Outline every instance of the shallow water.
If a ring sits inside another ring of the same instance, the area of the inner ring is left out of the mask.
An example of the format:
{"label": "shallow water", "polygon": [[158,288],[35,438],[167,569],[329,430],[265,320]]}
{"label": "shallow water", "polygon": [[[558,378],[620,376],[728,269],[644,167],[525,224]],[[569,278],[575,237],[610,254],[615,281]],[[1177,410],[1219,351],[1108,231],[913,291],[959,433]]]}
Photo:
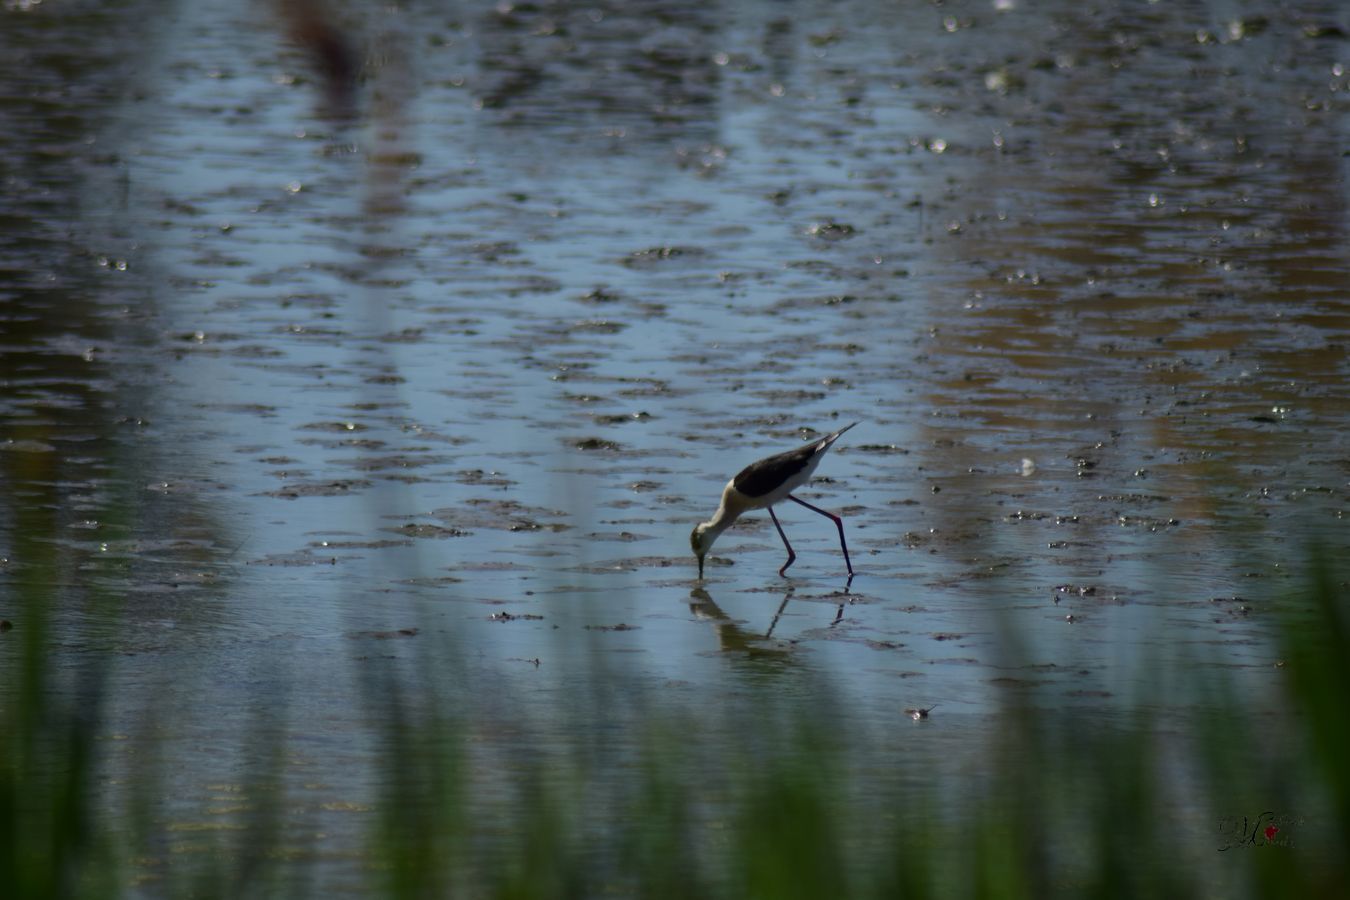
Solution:
{"label": "shallow water", "polygon": [[[1327,2],[1255,21],[1230,4],[913,4],[635,5],[385,9],[346,20],[364,74],[350,95],[333,88],[257,6],[142,4],[148,33],[106,14],[2,11],[0,133],[8,134],[0,243],[0,446],[3,577],[14,583],[43,547],[62,661],[113,654],[108,734],[154,731],[171,749],[184,819],[205,821],[250,764],[239,734],[268,709],[281,709],[304,793],[296,814],[316,831],[354,836],[376,749],[362,692],[387,674],[475,717],[485,755],[571,739],[609,743],[665,709],[739,710],[761,685],[804,705],[842,697],[840,714],[883,748],[903,748],[913,780],[942,758],[976,759],[994,712],[1010,702],[1077,709],[1106,723],[1137,702],[1184,720],[1187,704],[1159,695],[1157,674],[1230,669],[1257,702],[1275,704],[1268,604],[1291,585],[1310,536],[1345,547],[1347,393],[1347,11]],[[720,539],[700,588],[687,538],[741,465],[857,419],[802,496],[844,515],[857,577],[848,583],[832,524],[795,506],[780,515],[799,555],[786,580],[776,574],[785,554],[766,515],[750,515]],[[918,729],[900,711],[936,703],[935,717]],[[23,629],[18,597],[0,593],[0,613]]]}

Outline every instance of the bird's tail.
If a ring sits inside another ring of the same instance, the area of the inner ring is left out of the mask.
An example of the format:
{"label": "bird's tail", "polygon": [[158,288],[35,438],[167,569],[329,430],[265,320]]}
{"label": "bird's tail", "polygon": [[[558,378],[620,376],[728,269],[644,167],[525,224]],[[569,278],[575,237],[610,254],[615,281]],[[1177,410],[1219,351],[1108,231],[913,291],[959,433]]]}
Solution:
{"label": "bird's tail", "polygon": [[829,446],[843,434],[861,422],[859,420],[844,427],[823,438],[820,443],[825,447]]}

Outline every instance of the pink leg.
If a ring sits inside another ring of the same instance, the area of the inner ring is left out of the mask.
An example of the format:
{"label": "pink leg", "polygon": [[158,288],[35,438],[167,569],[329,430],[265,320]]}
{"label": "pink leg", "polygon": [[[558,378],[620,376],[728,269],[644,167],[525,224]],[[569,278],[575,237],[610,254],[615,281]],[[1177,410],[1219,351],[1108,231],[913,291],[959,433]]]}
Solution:
{"label": "pink leg", "polygon": [[772,508],[768,508],[772,519],[789,554],[788,559],[780,570],[779,575],[783,576],[786,570],[795,560],[796,556]]}
{"label": "pink leg", "polygon": [[839,534],[847,568],[850,576],[854,575],[851,564],[845,539],[843,523],[840,517],[812,505],[789,494],[787,498],[830,519],[836,524]]}

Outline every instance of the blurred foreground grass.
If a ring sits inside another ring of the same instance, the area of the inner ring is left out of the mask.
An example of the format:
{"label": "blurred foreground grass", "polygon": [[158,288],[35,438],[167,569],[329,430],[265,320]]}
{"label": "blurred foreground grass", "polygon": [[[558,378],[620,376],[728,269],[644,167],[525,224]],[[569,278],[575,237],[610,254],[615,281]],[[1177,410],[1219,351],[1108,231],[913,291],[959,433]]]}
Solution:
{"label": "blurred foreground grass", "polygon": [[[428,697],[407,695],[417,678],[371,677],[365,701],[380,742],[381,771],[369,774],[376,800],[344,891],[382,897],[972,897],[1117,896],[1350,897],[1350,601],[1335,562],[1314,553],[1305,588],[1284,599],[1278,619],[1284,714],[1250,710],[1223,675],[1201,687],[1209,694],[1185,729],[1163,725],[1143,706],[1099,728],[1073,712],[1009,706],[1000,712],[979,772],[924,772],[917,790],[858,767],[849,743],[865,740],[826,715],[809,717],[768,699],[745,742],[731,745],[701,734],[697,717],[652,720],[619,751],[600,754],[580,743],[511,759],[507,771],[486,771],[467,744],[466,725]],[[150,896],[255,897],[327,896],[334,889],[320,854],[298,851],[286,834],[285,729],[255,722],[248,739],[265,763],[248,789],[245,815],[175,851],[166,840],[158,755],[147,746],[110,802],[100,723],[102,672],[97,663],[66,678],[47,664],[52,639],[42,583],[19,584],[24,603],[15,628],[0,636],[0,653],[9,655],[0,726],[0,895],[17,898]]]}

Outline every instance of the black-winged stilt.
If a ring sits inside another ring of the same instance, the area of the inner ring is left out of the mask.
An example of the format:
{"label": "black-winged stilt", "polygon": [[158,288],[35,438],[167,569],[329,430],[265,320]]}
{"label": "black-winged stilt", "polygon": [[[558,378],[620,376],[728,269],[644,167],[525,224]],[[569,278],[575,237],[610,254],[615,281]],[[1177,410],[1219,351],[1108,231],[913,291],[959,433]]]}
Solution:
{"label": "black-winged stilt", "polygon": [[788,552],[788,559],[779,571],[780,577],[794,561],[796,556],[773,510],[773,505],[784,499],[791,500],[830,519],[836,524],[850,578],[854,575],[850,562],[841,518],[790,495],[793,491],[807,483],[825,454],[839,437],[858,423],[856,422],[811,443],[755,462],[746,467],[725,486],[718,509],[712,519],[696,526],[691,535],[691,546],[698,560],[699,578],[703,578],[704,558],[716,540],[741,514],[754,509],[767,508]]}

